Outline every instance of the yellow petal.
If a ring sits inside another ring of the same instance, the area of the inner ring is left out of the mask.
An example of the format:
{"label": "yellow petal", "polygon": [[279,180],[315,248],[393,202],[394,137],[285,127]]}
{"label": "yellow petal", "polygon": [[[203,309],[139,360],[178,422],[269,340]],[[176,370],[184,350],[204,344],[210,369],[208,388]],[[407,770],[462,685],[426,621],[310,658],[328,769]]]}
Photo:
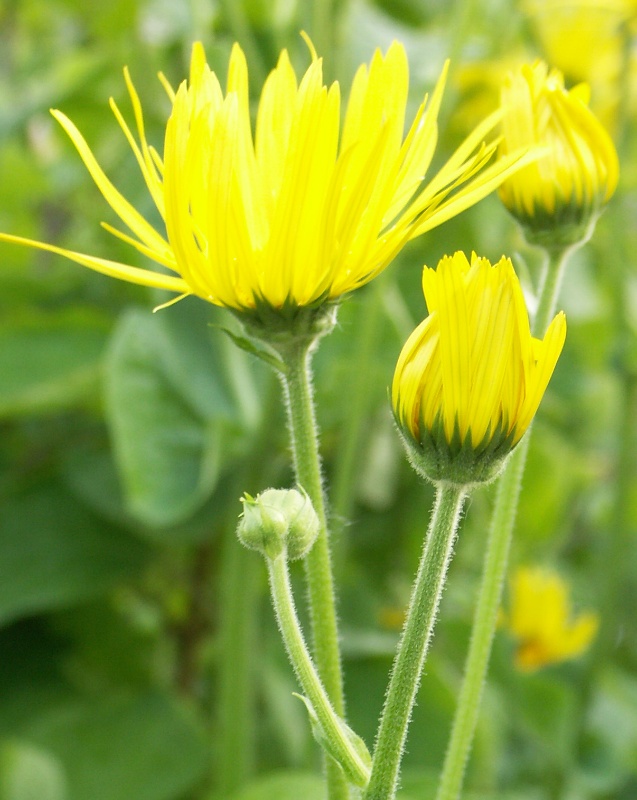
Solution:
{"label": "yellow petal", "polygon": [[180,278],[130,266],[120,263],[76,252],[26,238],[0,233],[0,241],[28,246],[60,255],[84,266],[106,275],[124,280],[131,283],[178,292],[183,295],[192,293],[187,283]]}

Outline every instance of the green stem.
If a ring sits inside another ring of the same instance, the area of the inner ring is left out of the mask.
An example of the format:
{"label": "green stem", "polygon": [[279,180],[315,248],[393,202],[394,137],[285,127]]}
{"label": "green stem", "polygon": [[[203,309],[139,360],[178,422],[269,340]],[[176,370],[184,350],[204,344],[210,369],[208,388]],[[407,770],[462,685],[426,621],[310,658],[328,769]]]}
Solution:
{"label": "green stem", "polygon": [[[310,361],[313,344],[305,342],[292,342],[282,353],[286,369],[282,374],[297,483],[308,493],[319,519],[320,530],[317,540],[304,561],[309,600],[314,657],[320,677],[337,714],[344,717],[344,702],[335,600],[326,515],[311,382]],[[326,763],[329,799],[347,798],[349,794],[341,772],[330,760]]]}
{"label": "green stem", "polygon": [[548,325],[555,314],[559,292],[566,265],[570,255],[581,245],[577,244],[568,247],[547,251],[538,292],[538,305],[534,317],[532,327],[532,334],[536,337],[543,337]]}
{"label": "green stem", "polygon": [[[220,796],[228,797],[239,789],[249,776],[253,768],[254,738],[254,721],[253,716],[254,702],[253,679],[257,608],[257,583],[256,562],[248,551],[237,545],[236,536],[230,535],[224,545],[220,587],[220,633],[219,638],[221,655],[219,681],[218,724],[216,783]],[[227,532],[234,534],[234,529]]]}
{"label": "green stem", "polygon": [[[497,622],[524,470],[530,441],[530,430],[525,436],[512,455],[506,470],[500,479],[489,533],[481,583],[474,615],[470,644],[449,743],[435,800],[456,800],[460,797],[465,771],[473,740]],[[534,335],[543,334],[554,313],[559,289],[567,258],[573,248],[548,252],[540,285],[538,306],[532,328]]]}
{"label": "green stem", "polygon": [[434,625],[449,563],[451,558],[466,489],[450,484],[438,484],[434,507],[401,639],[395,660],[379,728],[369,785],[363,795],[363,800],[394,800],[397,787],[400,765],[407,735],[407,731]]}
{"label": "green stem", "polygon": [[364,434],[368,428],[370,405],[374,398],[370,388],[369,374],[373,367],[376,351],[377,334],[388,272],[385,272],[372,283],[367,296],[363,298],[364,310],[361,321],[357,328],[357,336],[354,348],[351,372],[352,384],[346,408],[346,415],[342,424],[343,439],[335,466],[332,487],[332,531],[335,548],[334,554],[337,574],[345,559],[345,539],[341,534],[351,514],[355,496],[355,482],[361,454]]}
{"label": "green stem", "polygon": [[483,688],[486,676],[508,560],[512,530],[515,519],[520,488],[528,450],[528,434],[521,442],[511,457],[505,473],[500,479],[487,547],[479,595],[474,617],[469,650],[465,667],[465,673],[459,695],[449,743],[437,794],[436,800],[454,800],[460,796],[465,769],[474,735]]}
{"label": "green stem", "polygon": [[369,777],[369,769],[353,745],[347,734],[347,728],[335,712],[315,668],[305,643],[296,612],[290,584],[286,552],[273,559],[266,558],[272,598],[278,624],[291,662],[298,679],[317,719],[321,733],[325,738],[329,750],[345,768],[348,774],[357,785],[365,785]]}

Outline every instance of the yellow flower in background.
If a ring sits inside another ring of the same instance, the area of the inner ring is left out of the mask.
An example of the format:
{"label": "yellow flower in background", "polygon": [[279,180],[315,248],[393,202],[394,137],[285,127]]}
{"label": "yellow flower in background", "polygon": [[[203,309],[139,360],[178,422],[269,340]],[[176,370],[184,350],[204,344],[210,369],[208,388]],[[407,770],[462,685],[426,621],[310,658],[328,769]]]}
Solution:
{"label": "yellow flower in background", "polygon": [[323,85],[322,62],[312,50],[312,62],[299,82],[285,50],[263,86],[253,135],[250,117],[247,63],[238,44],[232,50],[225,93],[207,63],[202,45],[194,44],[189,77],[174,93],[166,84],[174,106],[166,127],[163,157],[147,142],[141,104],[127,71],[125,76],[135,116],[137,139],[112,99],[110,104],[135,156],[155,205],[165,223],[166,234],[155,229],[117,190],[103,172],[78,129],[61,111],[52,112],[73,142],[97,186],[129,232],[104,227],[162,266],[168,272],[143,269],[5,234],[0,239],[52,251],[107,275],[184,295],[196,295],[216,305],[247,313],[276,310],[286,313],[337,299],[376,277],[409,240],[441,224],[487,195],[518,165],[519,153],[483,168],[497,147],[483,141],[500,119],[497,112],[480,124],[429,182],[425,182],[437,142],[437,118],[445,79],[446,67],[430,99],[422,103],[404,136],[409,69],[403,46],[394,42],[384,56],[377,50],[369,66],[361,66],[355,76],[342,122],[339,84]]}
{"label": "yellow flower in background", "polygon": [[533,419],[551,377],[565,340],[566,322],[562,312],[551,323],[543,340],[532,337],[523,294],[510,260],[504,257],[495,265],[473,253],[470,263],[461,251],[442,259],[436,270],[424,267],[423,288],[429,315],[414,331],[403,348],[397,363],[392,386],[392,403],[396,420],[414,466],[433,481],[445,481],[464,484],[489,480],[501,469],[504,459],[521,438]]}
{"label": "yellow flower in background", "polygon": [[472,130],[478,120],[483,119],[499,105],[503,75],[518,68],[532,58],[527,51],[520,48],[513,48],[504,56],[493,58],[478,57],[474,60],[464,60],[455,66],[452,75],[453,84],[459,95],[458,107],[451,121],[456,132]]}
{"label": "yellow flower in background", "polygon": [[622,93],[622,84],[627,78],[626,69],[632,58],[626,40],[629,20],[637,18],[637,4],[632,0],[527,0],[521,4],[531,22],[546,61],[564,73],[568,83],[586,82],[591,86],[594,109],[606,126],[612,129],[616,124]]}
{"label": "yellow flower in background", "polygon": [[502,90],[503,138],[500,148],[503,155],[531,145],[545,147],[545,154],[504,181],[499,190],[501,199],[512,214],[521,222],[530,241],[541,243],[570,244],[584,240],[605,203],[610,199],[617,185],[619,168],[616,150],[607,132],[588,107],[589,91],[587,85],[581,84],[568,91],[564,87],[563,77],[558,70],[549,70],[545,63],[539,61],[508,74]]}
{"label": "yellow flower in background", "polygon": [[510,582],[509,612],[502,617],[503,625],[518,642],[515,658],[516,668],[525,671],[530,671],[577,657],[584,653],[595,637],[599,624],[599,616],[591,611],[572,616],[569,586],[558,573],[541,568],[524,566],[517,569]]}

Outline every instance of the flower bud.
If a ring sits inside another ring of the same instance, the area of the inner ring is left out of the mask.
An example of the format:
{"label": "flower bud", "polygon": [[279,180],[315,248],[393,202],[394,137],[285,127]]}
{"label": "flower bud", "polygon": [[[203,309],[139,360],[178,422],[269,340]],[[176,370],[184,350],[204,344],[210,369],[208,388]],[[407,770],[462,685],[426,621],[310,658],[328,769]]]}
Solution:
{"label": "flower bud", "polygon": [[283,492],[282,508],[288,522],[288,529],[286,542],[289,560],[295,560],[304,557],[312,547],[319,533],[320,524],[314,508],[308,495],[302,490],[288,490]]}
{"label": "flower bud", "polygon": [[471,264],[462,252],[441,259],[437,270],[424,268],[423,289],[430,314],[410,336],[399,357],[392,386],[392,402],[395,418],[411,461],[416,470],[432,481],[468,485],[494,479],[530,424],[541,400],[563,346],[566,329],[564,314],[558,314],[548,328],[543,340],[532,337],[522,291],[510,260],[504,257],[495,265],[472,253]]}
{"label": "flower bud", "polygon": [[286,550],[287,557],[292,560],[304,557],[311,548],[319,532],[320,524],[308,495],[302,490],[267,489],[254,498],[246,494],[242,499],[244,509],[239,522],[237,533],[240,540],[246,547],[259,551],[264,557],[274,559]]}
{"label": "flower bud", "polygon": [[519,170],[501,184],[499,194],[506,207],[521,224],[529,242],[543,246],[569,246],[586,240],[602,208],[616,190],[619,169],[617,153],[609,135],[588,106],[590,90],[583,82],[570,90],[565,89],[563,76],[557,69],[549,70],[545,63],[538,61],[509,74],[502,88],[503,136],[500,148],[501,156],[521,148],[536,147],[542,150],[538,159]]}

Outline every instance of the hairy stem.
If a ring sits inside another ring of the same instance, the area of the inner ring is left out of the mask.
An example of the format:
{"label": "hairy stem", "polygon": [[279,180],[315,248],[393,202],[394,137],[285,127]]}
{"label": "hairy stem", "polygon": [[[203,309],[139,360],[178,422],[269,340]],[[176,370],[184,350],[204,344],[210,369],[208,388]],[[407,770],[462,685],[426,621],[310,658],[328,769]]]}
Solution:
{"label": "hairy stem", "polygon": [[[309,496],[320,522],[320,530],[317,540],[304,561],[309,600],[312,635],[312,648],[319,675],[336,713],[344,717],[344,702],[334,589],[329,541],[311,379],[310,362],[313,343],[294,341],[281,352],[286,368],[282,375],[291,440],[296,480]],[[347,786],[338,767],[328,759],[326,764],[329,800],[338,800],[349,797]]]}
{"label": "hairy stem", "polygon": [[409,724],[435,622],[448,567],[451,558],[465,493],[464,487],[441,483],[437,488],[435,503],[420,562],[400,643],[394,663],[376,742],[369,785],[363,794],[363,800],[393,800],[396,794],[400,767]]}
{"label": "hairy stem", "polygon": [[[506,470],[500,479],[489,533],[481,583],[474,615],[470,644],[449,743],[435,800],[456,800],[460,797],[465,771],[473,740],[500,607],[510,548],[530,439],[530,430],[525,436],[512,455]],[[554,313],[560,285],[567,258],[572,248],[548,252],[540,285],[538,305],[532,328],[534,336],[543,335]]]}
{"label": "hairy stem", "polygon": [[346,732],[346,727],[335,712],[313,664],[305,642],[297,616],[290,584],[286,552],[273,559],[266,558],[272,598],[278,624],[291,662],[298,679],[317,719],[323,736],[329,744],[329,748],[357,785],[365,785],[369,776],[369,768],[353,745]]}

